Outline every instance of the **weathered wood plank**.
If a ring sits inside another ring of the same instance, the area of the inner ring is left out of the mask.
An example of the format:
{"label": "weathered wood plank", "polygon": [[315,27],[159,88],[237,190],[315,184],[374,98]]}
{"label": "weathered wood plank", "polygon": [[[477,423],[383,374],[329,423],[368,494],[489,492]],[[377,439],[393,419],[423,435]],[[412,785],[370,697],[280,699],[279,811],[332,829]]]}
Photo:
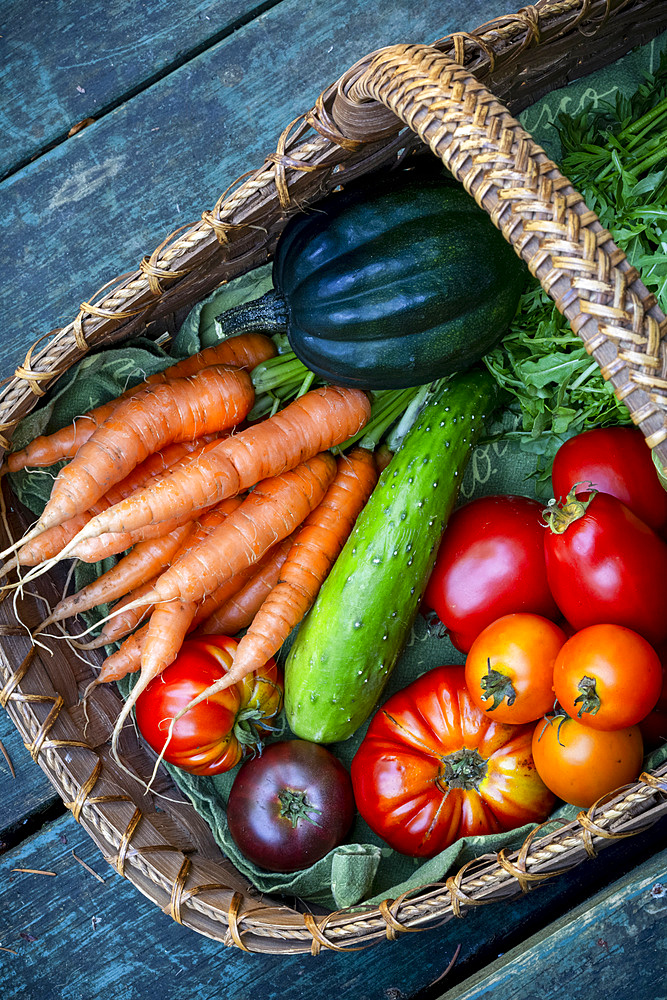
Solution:
{"label": "weathered wood plank", "polygon": [[548,995],[566,997],[570,1000],[588,1000],[592,996],[635,997],[639,999],[663,1000],[667,994],[667,941],[664,930],[667,913],[667,851],[663,851],[590,900],[503,956],[483,972],[441,995],[441,1000],[477,1000],[481,997],[495,995],[507,1000],[518,1000],[538,994],[537,983],[548,984]]}
{"label": "weathered wood plank", "polygon": [[6,0],[2,10],[2,60],[0,64],[0,129],[5,141],[0,147],[0,178],[5,176],[55,143],[63,140],[74,126],[90,118],[96,118],[235,29],[272,3],[249,0],[199,0],[186,4],[160,0],[150,0],[139,8],[122,0],[74,4],[61,0],[42,0],[37,6],[30,0]]}
{"label": "weathered wood plank", "polygon": [[[274,149],[279,133],[292,119],[312,106],[321,90],[371,49],[400,41],[432,41],[452,30],[472,28],[507,9],[506,0],[469,0],[467,4],[444,5],[438,0],[412,5],[402,0],[386,0],[379,18],[375,7],[356,0],[284,0],[280,4],[0,184],[0,242],[3,248],[0,312],[4,321],[0,357],[0,377],[12,372],[36,337],[71,320],[81,302],[118,274],[131,269],[172,230],[199,217],[238,175],[259,164]],[[132,25],[126,22],[127,44],[133,43]]]}
{"label": "weathered wood plank", "polygon": [[24,836],[26,830],[35,828],[43,818],[64,810],[61,800],[39,766],[35,764],[27,751],[19,734],[5,710],[0,710],[0,740],[11,763],[11,768],[4,755],[0,755],[0,800],[2,804],[0,811],[0,853],[7,844],[14,844]]}
{"label": "weathered wood plank", "polygon": [[[433,930],[408,935],[365,951],[289,957],[247,954],[201,937],[172,921],[108,866],[93,843],[68,814],[51,823],[0,858],[0,946],[17,952],[1,955],[0,991],[5,1000],[58,996],[125,996],[139,998],[164,994],[172,1000],[185,1000],[193,995],[219,997],[222,983],[234,983],[233,1000],[303,1000],[334,989],[339,995],[360,1000],[435,1000],[445,984],[438,981],[460,944],[461,948],[452,976],[453,982],[486,967],[490,961],[563,911],[620,876],[657,842],[634,838],[631,852],[626,845],[617,845],[563,879],[557,879],[512,903],[483,907]],[[30,868],[56,872],[55,876],[12,873],[13,868]],[[83,869],[71,851],[105,879],[103,884]],[[532,974],[540,976],[541,952],[532,957]],[[609,957],[615,963],[626,961],[616,948]],[[534,995],[524,990],[522,998]]]}

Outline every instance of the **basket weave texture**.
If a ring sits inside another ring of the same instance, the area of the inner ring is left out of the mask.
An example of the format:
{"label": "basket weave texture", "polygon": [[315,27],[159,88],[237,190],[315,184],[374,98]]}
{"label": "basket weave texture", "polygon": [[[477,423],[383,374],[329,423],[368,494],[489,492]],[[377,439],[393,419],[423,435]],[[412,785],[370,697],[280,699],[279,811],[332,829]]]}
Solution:
{"label": "basket weave texture", "polygon": [[[91,349],[144,332],[151,336],[176,327],[183,312],[219,284],[266,262],[287,219],[347,179],[362,175],[425,143],[489,214],[566,316],[663,465],[667,466],[667,320],[621,251],[567,180],[512,116],[545,93],[616,58],[667,28],[667,6],[660,0],[563,0],[541,3],[483,26],[470,34],[453,34],[430,46],[392,46],[365,57],[322,93],[311,111],[288,125],[263,165],[236,182],[195,225],[173,234],[130,274],[114,280],[84,303],[73,322],[34,344],[0,399],[0,445],[8,447],[12,429],[56,379]],[[164,775],[154,790],[171,798],[156,810],[133,774],[150,774],[153,765],[130,731],[122,740],[120,766],[109,754],[108,739],[119,709],[119,697],[108,688],[95,692],[88,726],[77,702],[93,671],[54,644],[53,655],[42,655],[4,610],[0,656],[0,697],[34,758],[112,865],[176,920],[205,935],[246,950],[279,953],[355,949],[462,914],[469,907],[511,897],[586,860],[608,843],[646,830],[667,812],[667,764],[583,812],[574,823],[546,825],[531,833],[518,852],[480,857],[446,880],[380,904],[316,917],[263,897],[222,856],[205,824]],[[28,600],[20,610],[24,622],[37,625],[39,610]],[[55,584],[42,577],[45,597],[55,596]]]}

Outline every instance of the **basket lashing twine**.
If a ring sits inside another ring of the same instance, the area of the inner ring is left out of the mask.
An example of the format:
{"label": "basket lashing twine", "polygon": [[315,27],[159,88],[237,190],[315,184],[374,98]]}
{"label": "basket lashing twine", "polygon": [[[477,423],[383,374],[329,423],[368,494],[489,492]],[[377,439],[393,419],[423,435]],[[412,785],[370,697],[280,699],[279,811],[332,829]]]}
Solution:
{"label": "basket lashing twine", "polygon": [[[641,390],[629,404],[635,424],[648,422],[644,432],[651,448],[667,440],[664,414],[666,381],[658,375],[664,362],[659,355],[666,320],[650,315],[656,300],[641,287],[636,270],[630,266],[595,216],[542,150],[479,81],[431,47],[398,45],[376,54],[367,74],[359,78],[349,90],[350,99],[381,101],[413,129],[488,213],[567,317],[589,353],[595,355],[607,341],[616,349],[614,358],[599,359],[602,374],[624,397]],[[553,191],[553,201],[544,197]]]}
{"label": "basket lashing twine", "polygon": [[[631,288],[638,272],[612,270],[615,258],[599,251],[610,234],[590,232],[586,212],[576,211],[578,196],[567,193],[545,173],[550,165],[533,160],[527,140],[513,144],[511,131],[503,131],[491,105],[479,102],[456,80],[451,93],[472,118],[470,143],[462,142],[451,162],[460,167],[475,147],[474,130],[486,128],[499,141],[497,151],[490,155],[493,167],[475,193],[479,200],[496,181],[498,201],[492,212],[493,221],[509,235],[520,220],[527,242],[534,236],[542,239],[542,251],[530,264],[535,274],[549,254],[553,268],[570,273],[572,290],[586,292],[577,322],[582,327],[592,315],[598,322],[597,331],[585,343],[591,355],[607,338],[618,342],[618,357],[602,369],[606,378],[620,374],[627,363],[637,367],[628,381],[615,390],[621,400],[641,386],[654,395],[634,414],[637,424],[649,416],[667,388],[667,380],[660,377],[660,327]],[[642,829],[614,831],[606,825],[632,812],[633,805],[667,793],[667,780],[663,775],[641,774],[634,791],[606,811],[598,803],[578,815],[578,826],[558,840],[540,843],[541,827],[531,833],[514,857],[502,850],[497,856],[498,869],[470,879],[474,859],[446,881],[453,916],[463,916],[467,907],[492,902],[499,881],[508,876],[525,892],[544,879],[560,874],[572,866],[537,872],[533,867],[576,848],[594,858],[601,844],[631,836]],[[160,296],[169,284],[187,276],[188,268],[172,266],[180,255],[213,232],[219,243],[227,247],[247,224],[230,221],[251,188],[220,198],[213,212],[202,215],[205,224],[165,250],[177,231],[140,265],[140,277],[97,302],[85,303],[69,331],[81,354],[89,349],[86,318],[123,322],[148,311],[151,305],[125,306],[132,296]],[[293,122],[283,134],[284,140],[249,184],[260,190],[274,182],[282,211],[294,207],[289,181],[292,175],[320,169],[307,158],[323,139],[350,153],[358,151],[364,140],[346,135],[330,112],[329,94],[297,127],[297,134],[304,123],[318,133],[319,140],[290,153]],[[0,704],[6,706],[10,700],[53,704],[28,747],[35,761],[47,748],[87,747],[87,743],[48,738],[63,706],[61,696],[25,695],[18,689],[32,661],[33,650],[0,690]],[[412,893],[382,903],[368,915],[383,924],[387,940],[423,928],[407,925],[415,918],[423,920],[424,908]],[[220,884],[186,885],[193,872],[192,862],[185,856],[171,885],[168,911],[177,922],[185,922],[188,904],[203,892],[227,888]],[[460,32],[450,41],[456,63],[487,62],[489,73],[498,65],[491,32],[483,39]],[[312,938],[311,952],[355,950],[335,942],[346,938],[345,927],[330,924],[335,914],[317,919],[306,913],[302,924]],[[122,834],[113,863],[126,878],[128,861],[154,850],[177,851],[167,844],[132,848],[142,814],[136,809]],[[99,757],[89,777],[79,786],[68,807],[79,822],[85,807],[113,801],[132,802],[129,796],[92,796],[103,767]],[[34,358],[35,344],[16,373],[35,397],[43,395],[48,381],[63,372],[57,365],[50,371],[37,370],[33,365],[48,366],[49,358]],[[244,926],[244,894],[235,891],[224,916],[227,921],[226,942],[248,951],[243,935],[252,931],[252,922]],[[427,116],[438,107],[434,97],[422,120],[415,110],[409,123],[432,148],[453,129],[450,121],[440,127]],[[518,51],[540,41],[540,12],[533,6],[506,20],[525,31]],[[564,0],[563,6],[579,10],[566,28],[578,27],[604,0]],[[613,0],[606,0],[593,29],[597,33],[612,13]],[[478,181],[481,158],[476,156],[474,168],[463,180],[470,192]],[[646,436],[651,447],[666,439],[665,429]],[[551,219],[544,218],[544,202],[554,198]],[[583,249],[579,256],[570,256],[571,245],[579,241]],[[434,60],[426,61],[433,80],[439,75]],[[2,433],[16,423],[0,424],[0,444],[7,447]],[[503,18],[499,18],[496,30],[501,33]],[[331,162],[322,167],[332,172]]]}

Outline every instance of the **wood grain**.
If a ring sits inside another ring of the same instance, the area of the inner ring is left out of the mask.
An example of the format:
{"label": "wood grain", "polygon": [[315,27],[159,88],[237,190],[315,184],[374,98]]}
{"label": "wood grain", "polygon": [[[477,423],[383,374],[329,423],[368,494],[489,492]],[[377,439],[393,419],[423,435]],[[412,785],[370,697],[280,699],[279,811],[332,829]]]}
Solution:
{"label": "wood grain", "polygon": [[25,748],[18,732],[5,711],[0,711],[0,739],[12,764],[15,774],[14,778],[5,757],[0,755],[0,798],[2,805],[0,812],[0,852],[19,841],[29,831],[38,827],[45,816],[64,811],[62,801],[40,768],[36,767]]}
{"label": "wood grain", "polygon": [[[642,838],[634,838],[634,855],[621,845],[572,873],[568,880],[550,883],[514,902],[479,909],[431,931],[405,935],[393,943],[355,953],[283,956],[245,954],[203,937],[175,923],[108,866],[89,837],[66,815],[51,823],[0,858],[0,946],[18,953],[0,953],[0,987],[4,1000],[56,997],[120,997],[134,1000],[163,995],[173,1000],[189,1000],[191,996],[245,1000],[310,1000],[334,989],[338,996],[360,1000],[437,1000],[449,982],[452,989],[540,928],[553,926],[554,918],[605,886],[604,905],[595,905],[584,921],[594,939],[601,936],[610,944],[609,971],[636,967],[620,949],[622,940],[609,925],[624,927],[637,918],[646,931],[650,913],[636,915],[639,904],[653,901],[642,868],[632,874],[633,862],[651,847]],[[543,945],[531,939],[530,962],[526,962],[523,992],[495,992],[504,999],[533,997],[530,983],[545,966],[551,975],[559,960],[571,967],[572,936]],[[584,963],[579,972],[581,993],[549,988],[549,995],[589,1000],[593,982]],[[15,867],[55,871],[56,878],[12,872]],[[106,880],[102,884],[73,858],[72,851]],[[447,980],[438,980],[461,944],[456,963]],[[636,994],[643,1000],[658,1000],[660,992]],[[653,913],[656,935],[660,934],[659,914]],[[651,953],[649,939],[640,954]],[[484,995],[471,991],[464,1000]]]}
{"label": "wood grain", "polygon": [[664,921],[667,917],[667,851],[663,851],[602,892],[506,954],[480,974],[442,995],[442,1000],[470,1000],[495,995],[507,1000],[519,1000],[536,994],[536,970],[549,995],[566,997],[570,1000],[588,1000],[592,996],[636,997],[640,1000],[663,1000],[667,994],[667,941],[664,934]]}
{"label": "wood grain", "polygon": [[279,0],[260,2],[249,0],[199,0],[178,6],[165,0],[148,0],[139,8],[122,0],[94,1],[81,6],[60,0],[40,0],[38,7],[30,0],[8,0],[3,4],[2,59],[0,66],[0,88],[4,94],[0,109],[0,128],[6,141],[0,148],[0,177],[6,176],[54,144],[65,140],[70,132],[98,118],[233,31]]}
{"label": "wood grain", "polygon": [[[215,45],[0,184],[0,235],[4,258],[0,288],[0,313],[5,319],[0,347],[0,379],[13,371],[37,336],[72,320],[80,304],[114,276],[135,268],[175,227],[195,221],[242,172],[261,164],[288,122],[311,107],[323,88],[372,48],[400,41],[432,41],[456,28],[470,29],[507,9],[502,0],[471,0],[463,8],[431,0],[413,6],[402,0],[387,0],[378,19],[375,7],[345,0],[283,0],[281,4]],[[131,41],[131,25],[127,25],[127,42]]]}

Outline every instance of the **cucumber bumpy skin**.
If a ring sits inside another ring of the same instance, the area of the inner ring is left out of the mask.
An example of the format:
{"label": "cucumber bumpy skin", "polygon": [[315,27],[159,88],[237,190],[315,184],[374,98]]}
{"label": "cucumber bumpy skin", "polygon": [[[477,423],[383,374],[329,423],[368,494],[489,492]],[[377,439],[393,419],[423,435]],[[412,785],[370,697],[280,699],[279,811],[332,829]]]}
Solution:
{"label": "cucumber bumpy skin", "polygon": [[408,638],[437,553],[440,540],[456,500],[463,472],[486,415],[493,409],[499,391],[487,371],[475,371],[453,377],[429,399],[403,443],[386,468],[293,643],[285,664],[285,709],[288,722],[295,736],[318,743],[338,742],[349,738],[373,711]]}

